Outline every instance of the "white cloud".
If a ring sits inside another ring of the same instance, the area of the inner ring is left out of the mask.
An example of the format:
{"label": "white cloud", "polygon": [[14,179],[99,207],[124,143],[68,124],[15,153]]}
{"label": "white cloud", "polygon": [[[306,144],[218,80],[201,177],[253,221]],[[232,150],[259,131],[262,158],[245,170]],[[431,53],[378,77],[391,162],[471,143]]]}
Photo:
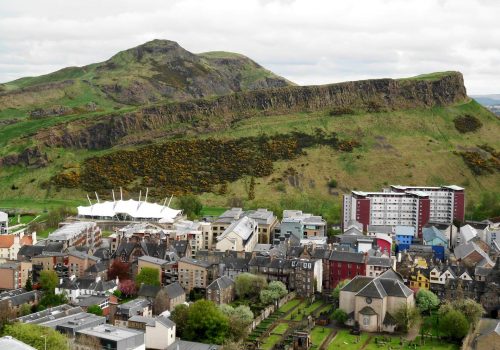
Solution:
{"label": "white cloud", "polygon": [[217,50],[233,51],[243,53],[268,68],[300,84],[320,84],[347,80],[384,77],[400,77],[442,70],[458,70],[464,73],[469,93],[500,93],[500,72],[497,68],[500,60],[499,24],[500,2],[491,0],[359,0],[355,1],[271,0],[198,0],[169,1],[161,0],[94,0],[78,1],[48,0],[0,1],[0,81],[7,81],[24,76],[42,74],[71,65],[82,65],[105,60],[117,52],[156,38],[175,40],[183,47],[194,52]]}

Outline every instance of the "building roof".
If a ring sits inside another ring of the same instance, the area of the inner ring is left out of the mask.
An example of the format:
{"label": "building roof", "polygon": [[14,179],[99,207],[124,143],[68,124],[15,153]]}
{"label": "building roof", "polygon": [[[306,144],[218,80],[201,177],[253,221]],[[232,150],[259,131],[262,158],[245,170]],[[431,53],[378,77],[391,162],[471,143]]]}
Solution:
{"label": "building roof", "polygon": [[52,320],[41,323],[41,325],[52,328],[58,329],[72,329],[75,331],[86,328],[95,326],[106,323],[106,318],[102,316],[98,316],[93,314],[84,312],[79,313]]}
{"label": "building roof", "polygon": [[87,329],[81,330],[78,333],[84,334],[102,339],[106,339],[114,341],[119,341],[127,339],[136,337],[142,335],[142,344],[144,344],[144,333],[140,331],[108,325],[101,325]]}
{"label": "building roof", "polygon": [[368,225],[368,232],[373,233],[379,233],[392,234],[393,232],[393,226],[387,225]]}
{"label": "building roof", "polygon": [[365,315],[377,315],[377,314],[374,309],[369,306],[364,306],[359,312],[360,314]]}
{"label": "building roof", "polygon": [[403,236],[414,236],[415,234],[415,227],[411,226],[401,226],[399,225],[395,227],[395,233],[398,237],[398,235]]}
{"label": "building roof", "polygon": [[214,290],[219,290],[226,289],[234,285],[234,281],[230,278],[226,276],[221,276],[212,282],[207,288],[207,289]]}
{"label": "building roof", "polygon": [[91,228],[96,225],[95,222],[87,222],[82,221],[78,222],[68,223],[53,232],[48,236],[48,240],[59,241],[64,241],[69,240],[80,234],[83,231]]}
{"label": "building roof", "polygon": [[473,227],[470,225],[469,224],[462,226],[460,229],[460,233],[463,238],[466,241],[460,243],[466,243],[478,235],[478,234],[477,230]]}
{"label": "building roof", "polygon": [[424,242],[429,242],[435,239],[437,239],[441,241],[446,244],[447,244],[448,240],[437,227],[433,226],[429,227],[424,227],[422,231],[423,235],[423,238]]}
{"label": "building roof", "polygon": [[391,267],[391,259],[388,257],[384,257],[368,256],[367,263],[367,265],[377,266],[390,267]]}
{"label": "building roof", "polygon": [[188,341],[177,339],[174,343],[167,347],[166,350],[215,350],[219,349],[219,345],[201,343]]}
{"label": "building roof", "polygon": [[188,257],[184,257],[179,260],[179,262],[187,263],[193,265],[199,266],[201,267],[208,268],[213,265],[213,264],[207,261],[196,259],[195,259]]}
{"label": "building roof", "polygon": [[386,296],[407,297],[414,292],[404,284],[401,276],[391,269],[390,269],[377,277],[357,276],[341,289],[341,291],[354,292],[358,296],[376,298],[383,298]]}
{"label": "building roof", "polygon": [[4,336],[0,338],[0,348],[2,349],[15,350],[36,350],[36,349],[10,336]]}
{"label": "building roof", "polygon": [[339,251],[333,250],[331,253],[329,260],[346,262],[357,263],[364,263],[365,261],[365,257],[364,253],[351,252],[347,251]]}
{"label": "building roof", "polygon": [[24,290],[23,288],[7,291],[0,293],[0,301],[9,300],[13,306],[16,306],[32,302],[40,297],[41,292],[36,290],[28,291]]}
{"label": "building roof", "polygon": [[229,233],[233,232],[239,236],[244,242],[248,240],[254,232],[255,227],[257,223],[256,221],[246,216],[232,223],[221,235],[217,237],[217,240],[220,241],[224,239]]}
{"label": "building roof", "polygon": [[155,286],[142,284],[139,289],[137,295],[142,297],[151,298],[155,298],[158,293],[161,289],[161,286]]}
{"label": "building roof", "polygon": [[38,324],[52,320],[58,318],[66,317],[66,316],[83,312],[82,308],[80,307],[71,306],[67,304],[63,304],[58,306],[41,311],[24,316],[17,318],[16,321],[27,323],[31,323]]}
{"label": "building roof", "polygon": [[104,303],[108,298],[107,296],[91,295],[85,295],[79,297],[77,303],[78,306],[85,307],[89,307],[93,305],[98,305]]}
{"label": "building roof", "polygon": [[144,308],[149,306],[149,301],[142,299],[135,299],[122,304],[121,304],[117,306],[117,314],[125,314],[123,315],[131,316],[136,315],[138,311],[142,311]]}
{"label": "building roof", "polygon": [[80,206],[77,208],[79,216],[94,217],[107,217],[112,218],[119,214],[124,214],[129,216],[134,219],[153,219],[158,220],[161,222],[172,222],[181,212],[181,210],[176,210],[159,204],[129,199],[130,200],[107,201],[100,203],[96,203],[89,206]]}
{"label": "building roof", "polygon": [[269,225],[273,223],[273,222],[277,220],[277,218],[272,211],[267,210],[269,209],[258,208],[260,209],[250,211],[246,213],[247,216],[255,220],[260,224],[265,224]]}
{"label": "building roof", "polygon": [[181,285],[177,282],[174,282],[164,287],[164,289],[166,292],[169,298],[172,298],[170,299],[176,298],[185,294],[185,292]]}
{"label": "building roof", "polygon": [[0,235],[0,248],[11,248],[14,243],[15,235],[8,234],[6,235]]}
{"label": "building roof", "polygon": [[138,259],[138,261],[142,261],[147,262],[152,264],[161,265],[168,264],[171,262],[166,260],[158,258],[145,255],[144,256],[140,256]]}
{"label": "building roof", "polygon": [[127,320],[129,321],[146,324],[146,325],[151,327],[155,327],[156,323],[156,322],[155,318],[151,317],[147,317],[139,315],[135,315],[131,317]]}

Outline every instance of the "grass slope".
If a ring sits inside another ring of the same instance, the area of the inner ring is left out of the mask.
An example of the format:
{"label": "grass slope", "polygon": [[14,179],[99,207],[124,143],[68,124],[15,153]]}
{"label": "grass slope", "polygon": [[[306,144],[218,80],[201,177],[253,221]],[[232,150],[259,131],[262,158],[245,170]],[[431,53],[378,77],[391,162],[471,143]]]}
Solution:
{"label": "grass slope", "polygon": [[[500,124],[497,118],[474,101],[458,105],[428,109],[335,116],[329,116],[328,111],[277,116],[256,117],[242,121],[229,130],[223,132],[209,133],[203,136],[223,139],[254,135],[284,133],[296,130],[313,133],[318,127],[328,132],[337,132],[340,137],[355,138],[363,145],[351,153],[342,153],[320,146],[307,149],[305,154],[294,160],[275,162],[272,176],[256,179],[255,200],[247,200],[249,179],[245,178],[229,184],[226,195],[207,193],[200,196],[205,205],[218,208],[226,207],[230,198],[242,198],[248,207],[268,207],[279,212],[287,206],[313,211],[335,221],[339,219],[341,194],[352,189],[377,190],[389,184],[439,185],[452,183],[466,187],[468,200],[476,200],[484,193],[500,189],[500,177],[498,173],[476,177],[465,165],[461,157],[453,152],[469,149],[475,149],[477,145],[486,143],[500,150]],[[53,160],[49,167],[40,169],[26,169],[22,167],[8,167],[0,170],[0,207],[17,203],[23,206],[41,206],[36,201],[71,199],[84,202],[85,193],[79,189],[43,190],[40,185],[56,173],[69,168],[78,168],[78,163],[88,156],[105,154],[113,150],[94,152],[79,150],[51,149],[48,156]],[[478,132],[461,134],[454,127],[453,118],[467,113],[474,115],[481,120],[483,126]],[[286,177],[283,172],[292,167],[298,174],[293,180]],[[327,182],[334,178],[339,186],[335,189],[328,189]],[[20,189],[11,190],[12,184]]]}

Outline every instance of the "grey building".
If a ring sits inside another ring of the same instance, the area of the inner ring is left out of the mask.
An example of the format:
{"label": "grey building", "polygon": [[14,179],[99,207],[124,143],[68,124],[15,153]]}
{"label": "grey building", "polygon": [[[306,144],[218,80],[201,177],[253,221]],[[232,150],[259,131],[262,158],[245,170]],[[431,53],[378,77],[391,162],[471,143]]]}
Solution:
{"label": "grey building", "polygon": [[[145,333],[140,331],[107,325],[101,325],[83,330],[77,332],[77,335],[82,335],[91,337],[98,339],[103,349],[124,350],[137,350],[145,348]],[[91,349],[83,344],[78,344],[78,339],[77,337],[77,350]]]}

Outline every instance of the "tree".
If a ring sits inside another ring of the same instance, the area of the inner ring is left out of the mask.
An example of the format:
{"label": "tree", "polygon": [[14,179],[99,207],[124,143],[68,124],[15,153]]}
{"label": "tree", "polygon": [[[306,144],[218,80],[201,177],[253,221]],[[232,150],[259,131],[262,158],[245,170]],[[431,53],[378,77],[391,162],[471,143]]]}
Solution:
{"label": "tree", "polygon": [[154,300],[153,306],[153,310],[156,315],[158,315],[168,309],[168,295],[165,289],[163,287],[157,294]]}
{"label": "tree", "polygon": [[485,312],[485,311],[482,305],[469,298],[467,298],[461,301],[459,300],[453,303],[454,308],[462,313],[470,324],[474,327]]}
{"label": "tree", "polygon": [[130,266],[128,263],[122,262],[118,260],[114,260],[110,267],[108,271],[108,279],[116,279],[117,276],[121,282],[123,280],[128,280],[130,277],[129,269],[130,271]]}
{"label": "tree", "polygon": [[445,335],[453,339],[457,340],[461,340],[468,332],[469,328],[469,324],[466,318],[460,311],[456,310],[449,310],[440,320],[439,327],[441,332]]}
{"label": "tree", "polygon": [[189,307],[189,310],[185,329],[183,335],[186,340],[195,340],[201,342],[218,344],[222,344],[229,334],[229,322],[227,317],[217,308],[213,302],[206,300],[198,300]]}
{"label": "tree", "polygon": [[120,283],[118,288],[122,294],[126,296],[126,297],[130,297],[136,294],[136,292],[137,292],[135,283],[131,280],[125,280]]}
{"label": "tree", "polygon": [[32,309],[30,305],[28,304],[22,304],[21,307],[21,311],[20,309],[21,316],[25,316],[32,313]]}
{"label": "tree", "polygon": [[11,309],[9,305],[8,301],[4,300],[0,302],[0,332],[3,328],[4,330],[5,325],[9,323],[11,319],[13,319],[15,316],[14,312]]}
{"label": "tree", "polygon": [[40,283],[43,290],[49,293],[55,293],[55,289],[58,285],[59,283],[59,279],[55,271],[45,270],[41,272],[40,277]]}
{"label": "tree", "polygon": [[428,290],[421,289],[417,292],[416,297],[416,301],[418,306],[421,311],[425,312],[429,312],[433,309],[437,308],[440,302],[439,298],[432,292]]}
{"label": "tree", "polygon": [[82,334],[81,334],[76,337],[75,342],[79,345],[83,346],[85,349],[96,350],[100,350],[103,348],[99,338],[93,336]]}
{"label": "tree", "polygon": [[402,304],[395,312],[394,317],[398,325],[402,328],[404,332],[408,332],[415,324],[417,324],[420,318],[420,314],[418,309],[407,304]]}
{"label": "tree", "polygon": [[32,288],[32,283],[31,278],[28,278],[26,281],[25,285],[25,289],[28,291],[32,291],[33,287]]}
{"label": "tree", "polygon": [[176,306],[172,312],[171,317],[172,321],[176,324],[177,335],[178,333],[182,338],[184,335],[184,333],[186,329],[187,321],[189,313],[189,308],[186,304],[181,304]]}
{"label": "tree", "polygon": [[179,208],[183,210],[183,212],[189,219],[193,219],[199,216],[200,216],[203,206],[199,199],[196,196],[192,195],[185,195],[187,196],[182,196],[177,199],[177,204]]}
{"label": "tree", "polygon": [[101,307],[98,305],[92,305],[87,308],[87,312],[98,316],[102,316],[103,315],[103,311]]}
{"label": "tree", "polygon": [[280,281],[273,281],[271,282],[270,282],[267,288],[268,289],[273,291],[278,294],[278,297],[281,298],[287,295],[288,293],[288,291],[284,283]]}
{"label": "tree", "polygon": [[342,325],[347,321],[348,317],[347,313],[343,310],[341,309],[337,309],[333,312],[332,317],[332,318]]}
{"label": "tree", "polygon": [[65,295],[63,294],[55,294],[47,292],[44,295],[41,299],[36,310],[41,311],[47,308],[53,307],[67,303],[68,301]]}
{"label": "tree", "polygon": [[136,285],[139,286],[142,284],[152,286],[159,286],[160,284],[160,272],[158,268],[143,267],[137,275],[135,281],[136,281]]}
{"label": "tree", "polygon": [[4,331],[3,335],[9,335],[37,349],[45,349],[45,341],[47,345],[46,349],[67,349],[67,338],[62,334],[51,328],[29,323],[18,323],[6,325]]}
{"label": "tree", "polygon": [[250,182],[248,193],[248,200],[251,200],[255,199],[255,178],[253,177],[251,177]]}
{"label": "tree", "polygon": [[235,279],[235,287],[236,295],[241,299],[256,299],[260,295],[260,291],[266,287],[267,283],[266,279],[262,276],[258,276],[250,273],[245,273],[238,275]]}
{"label": "tree", "polygon": [[337,285],[332,292],[332,296],[335,300],[339,300],[340,294],[340,290],[351,281],[349,279],[345,279],[345,280],[340,281]]}
{"label": "tree", "polygon": [[229,332],[232,339],[237,342],[242,339],[246,338],[248,331],[248,326],[252,323],[253,319],[253,314],[249,307],[245,305],[241,305],[235,308],[229,305],[223,304],[219,306],[219,308],[223,314],[228,317],[229,321]]}
{"label": "tree", "polygon": [[273,303],[274,302],[279,299],[279,294],[275,291],[267,289],[263,289],[265,290],[261,290],[260,295],[260,300],[264,305],[268,305]]}

